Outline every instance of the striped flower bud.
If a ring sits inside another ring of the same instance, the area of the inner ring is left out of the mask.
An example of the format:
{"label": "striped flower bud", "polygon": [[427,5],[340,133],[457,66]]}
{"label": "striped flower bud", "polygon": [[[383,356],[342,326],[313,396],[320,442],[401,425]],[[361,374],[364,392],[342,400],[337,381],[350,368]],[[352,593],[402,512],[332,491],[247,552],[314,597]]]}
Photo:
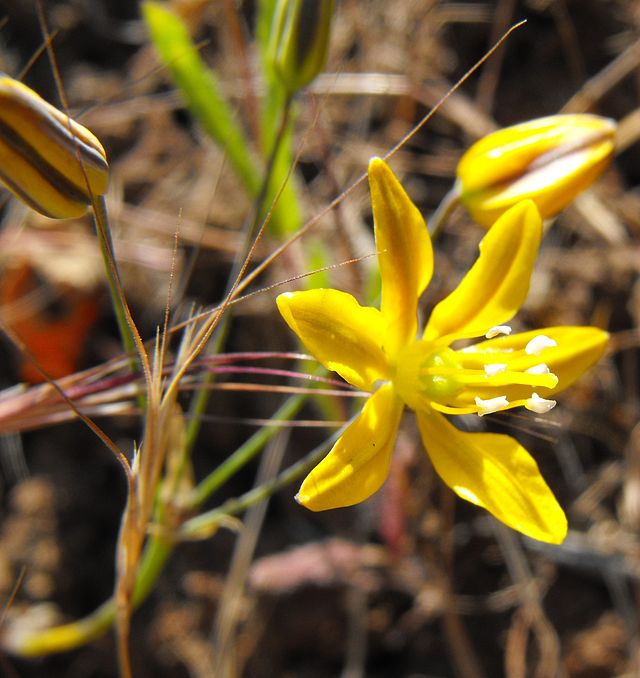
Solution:
{"label": "striped flower bud", "polygon": [[81,216],[92,202],[93,197],[105,194],[108,182],[108,165],[104,148],[93,134],[47,102],[31,89],[6,75],[0,73],[0,180],[22,201],[44,215],[53,218],[68,218]]}
{"label": "striped flower bud", "polygon": [[327,54],[332,14],[334,10],[335,0],[277,0],[274,12],[270,43],[267,57],[273,69],[291,94],[309,84],[317,76],[324,66]]}
{"label": "striped flower bud", "polygon": [[457,189],[462,201],[475,221],[486,228],[490,227],[500,215],[522,199],[531,198],[535,203],[544,219],[555,216],[604,171],[613,156],[616,123],[609,119],[589,114],[570,114],[545,117],[503,129],[488,135],[474,144],[462,157],[457,167]]}

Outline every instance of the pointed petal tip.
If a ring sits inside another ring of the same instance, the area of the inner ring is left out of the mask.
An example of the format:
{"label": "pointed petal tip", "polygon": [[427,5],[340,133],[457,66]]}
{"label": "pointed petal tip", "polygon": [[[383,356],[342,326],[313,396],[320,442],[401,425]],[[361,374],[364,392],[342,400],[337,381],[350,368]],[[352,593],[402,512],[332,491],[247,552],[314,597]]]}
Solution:
{"label": "pointed petal tip", "polygon": [[350,505],[354,502],[344,501],[336,501],[327,500],[322,493],[313,490],[315,486],[313,480],[309,481],[308,475],[294,498],[297,504],[313,512],[320,512],[332,509],[345,507]]}
{"label": "pointed petal tip", "polygon": [[285,302],[288,297],[289,293],[280,293],[276,298],[276,304],[280,309],[280,305]]}
{"label": "pointed petal tip", "polygon": [[295,293],[291,292],[286,292],[279,294],[276,298],[276,303],[280,303],[282,301],[289,299],[293,297]]}
{"label": "pointed petal tip", "polygon": [[391,182],[399,185],[399,181],[386,161],[377,156],[374,156],[369,160],[367,172],[370,183],[387,183]]}
{"label": "pointed petal tip", "polygon": [[590,343],[598,346],[603,353],[606,349],[611,337],[610,333],[606,330],[595,326],[588,326],[586,327],[575,328],[585,332],[585,338],[587,331],[590,336]]}
{"label": "pointed petal tip", "polygon": [[430,239],[423,216],[413,202],[392,170],[382,158],[374,157],[369,162],[368,175],[374,224],[374,230],[381,276],[381,310],[388,322],[386,350],[394,357],[400,345],[415,338],[417,330],[417,307],[418,299],[430,281],[433,269],[433,253]]}
{"label": "pointed petal tip", "polygon": [[388,167],[386,163],[383,159],[378,156],[374,156],[370,158],[368,165],[368,172],[375,171],[383,170]]}
{"label": "pointed petal tip", "polygon": [[387,478],[397,431],[404,407],[391,384],[384,384],[366,402],[361,412],[344,431],[329,453],[307,476],[300,487],[296,500],[307,509],[315,512],[352,506],[365,500],[377,492]]}
{"label": "pointed petal tip", "polygon": [[552,493],[546,497],[541,496],[538,499],[539,516],[532,515],[530,520],[528,519],[517,522],[512,522],[510,526],[528,537],[544,543],[558,545],[562,543],[566,537],[568,530],[568,523],[566,515],[564,511],[557,501]]}
{"label": "pointed petal tip", "polygon": [[541,231],[543,227],[543,221],[541,213],[538,207],[534,201],[530,199],[523,200],[523,208],[525,212],[525,218],[529,220],[535,221],[539,226]]}
{"label": "pointed petal tip", "polygon": [[449,343],[455,339],[479,337],[487,334],[487,328],[500,328],[511,320],[524,303],[529,291],[530,280],[541,240],[543,225],[539,210],[531,200],[522,200],[511,207],[498,218],[480,242],[480,256],[455,290],[437,304],[433,310],[425,328],[424,339],[431,340],[447,337]]}
{"label": "pointed petal tip", "polygon": [[422,411],[417,413],[419,430],[426,449],[436,471],[445,483],[461,498],[482,507],[507,526],[531,538],[550,544],[560,544],[567,534],[567,521],[566,516],[553,493],[540,474],[538,466],[530,453],[509,435],[486,433],[469,433],[458,430],[443,416]]}
{"label": "pointed petal tip", "polygon": [[276,298],[276,306],[281,315],[286,319],[287,319],[289,312],[289,302],[293,295],[292,293],[288,292],[279,294]]}
{"label": "pointed petal tip", "polygon": [[322,505],[321,503],[314,501],[313,497],[307,493],[303,493],[303,488],[301,487],[299,492],[295,496],[294,498],[297,504],[304,508],[313,512],[319,512],[331,509],[337,507]]}
{"label": "pointed petal tip", "polygon": [[[528,198],[519,201],[510,207],[497,218],[489,230],[489,233],[493,232],[494,235],[500,231],[506,231],[510,229],[519,233],[526,229],[528,231],[532,231],[541,239],[543,228],[543,220],[540,211],[534,201]],[[488,238],[486,235],[480,245],[480,250],[482,251],[484,240]]]}
{"label": "pointed petal tip", "polygon": [[516,204],[516,206],[520,205],[521,210],[531,217],[536,217],[541,220],[540,212],[538,208],[533,200],[527,198]]}
{"label": "pointed petal tip", "polygon": [[527,198],[519,201],[505,212],[502,216],[506,217],[507,215],[514,220],[520,221],[523,225],[525,224],[530,228],[536,225],[542,232],[543,222],[540,211],[535,202],[531,199]]}
{"label": "pointed petal tip", "polygon": [[558,515],[554,526],[543,533],[538,530],[532,533],[525,529],[521,530],[524,535],[535,540],[554,545],[559,545],[563,543],[568,533],[568,525],[566,517],[563,511],[562,515],[562,519]]}

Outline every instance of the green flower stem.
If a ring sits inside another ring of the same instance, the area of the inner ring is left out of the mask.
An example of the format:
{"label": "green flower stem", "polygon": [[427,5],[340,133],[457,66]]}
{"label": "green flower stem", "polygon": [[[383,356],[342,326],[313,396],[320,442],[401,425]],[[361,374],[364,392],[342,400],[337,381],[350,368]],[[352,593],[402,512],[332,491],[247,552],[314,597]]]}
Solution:
{"label": "green flower stem", "polygon": [[[291,99],[287,98],[282,114],[281,123],[268,160],[266,170],[255,203],[255,213],[253,221],[245,231],[243,244],[235,258],[233,267],[228,279],[225,296],[231,294],[236,284],[236,279],[242,270],[245,260],[262,219],[265,199],[268,193],[276,160],[289,126],[291,106]],[[201,426],[202,416],[205,412],[211,392],[205,387],[213,381],[213,375],[206,373],[202,380],[203,387],[194,396],[190,404],[190,420],[187,431],[185,450],[185,456],[189,456],[199,433]],[[227,307],[225,314],[221,320],[214,336],[214,344],[213,352],[217,353],[223,344],[227,334],[231,308]]]}
{"label": "green flower stem", "polygon": [[[274,172],[277,160],[289,131],[291,114],[292,98],[288,95],[283,103],[280,115],[280,121],[273,144],[270,150],[262,182],[254,202],[254,216],[252,221],[247,222],[247,227],[245,225],[243,242],[235,257],[235,262],[228,280],[227,294],[232,290],[236,283],[236,278],[240,273],[245,265],[246,258],[263,221],[272,207],[267,203],[267,199],[272,192],[270,188],[276,176]],[[276,191],[281,187],[275,187]],[[277,193],[272,197],[276,198]]]}
{"label": "green flower stem", "polygon": [[[147,1],[142,4],[142,14],[149,31],[151,40],[163,63],[170,73],[186,105],[210,138],[214,140],[224,151],[236,175],[240,179],[250,196],[254,198],[259,194],[263,174],[260,163],[254,156],[253,150],[241,126],[236,120],[235,112],[224,97],[217,76],[202,60],[197,46],[193,43],[187,27],[179,15],[159,2]],[[299,226],[299,209],[294,191],[288,187],[273,213],[272,218],[274,232],[290,233]]]}
{"label": "green flower stem", "polygon": [[[115,600],[110,598],[92,613],[83,619],[71,623],[53,627],[43,631],[27,634],[23,638],[9,639],[9,650],[22,656],[34,657],[72,650],[90,642],[106,632],[114,623],[116,614]],[[164,538],[152,536],[145,546],[140,563],[133,598],[133,608],[137,608],[148,596],[164,566],[173,550],[173,542]]]}
{"label": "green flower stem", "polygon": [[[217,468],[199,483],[193,491],[192,498],[192,506],[197,507],[203,504],[213,493],[227,482],[229,478],[255,457],[269,440],[273,437],[280,427],[275,425],[263,427],[252,436]],[[293,418],[300,409],[308,396],[304,395],[297,395],[288,399],[273,415],[273,419],[280,420],[288,420]]]}
{"label": "green flower stem", "polygon": [[[44,630],[13,637],[8,636],[3,639],[4,648],[17,655],[35,657],[71,650],[89,643],[107,631],[114,624],[116,613],[115,598],[110,598],[92,613],[83,619]],[[228,502],[206,515],[213,516],[196,523],[195,527],[202,535],[205,527],[223,523],[226,515],[237,513],[267,497],[308,470],[326,451],[327,446],[334,440],[335,436],[315,450],[306,458],[289,468],[268,485],[258,487],[239,498]],[[258,453],[280,428],[274,425],[265,427],[256,433],[224,463],[197,486],[193,501],[195,506],[204,501],[234,473]],[[133,609],[137,608],[148,597],[174,548],[175,542],[165,536],[151,535],[146,543],[140,562],[133,597]],[[291,418],[297,413],[307,396],[298,395],[288,399],[274,414],[274,418]],[[156,523],[161,524],[162,504],[157,507]],[[195,535],[194,528],[189,533]]]}
{"label": "green flower stem", "polygon": [[112,240],[105,200],[103,196],[95,197],[92,205],[94,222],[111,296],[113,306],[115,311],[124,351],[130,356],[133,370],[137,368],[135,354],[136,348],[133,333],[126,319],[125,306],[126,302],[122,294],[122,288]]}
{"label": "green flower stem", "polygon": [[446,194],[429,220],[428,227],[432,240],[437,239],[446,221],[460,202],[460,192],[455,184]]}
{"label": "green flower stem", "polygon": [[205,64],[192,40],[186,25],[177,13],[162,3],[148,1],[141,4],[142,15],[149,31],[151,40],[163,64],[169,71],[187,106],[200,123],[208,135],[223,148],[236,174],[241,180],[250,194],[256,195],[260,184],[260,172],[255,162],[241,126],[236,121],[233,111],[223,96],[217,77]]}
{"label": "green flower stem", "polygon": [[303,459],[287,468],[273,480],[251,490],[237,498],[230,499],[217,508],[199,515],[185,522],[180,529],[180,534],[185,537],[193,537],[197,538],[199,534],[209,534],[212,526],[220,524],[228,517],[239,513],[259,503],[308,472],[327,452],[344,430],[344,426],[307,455]]}

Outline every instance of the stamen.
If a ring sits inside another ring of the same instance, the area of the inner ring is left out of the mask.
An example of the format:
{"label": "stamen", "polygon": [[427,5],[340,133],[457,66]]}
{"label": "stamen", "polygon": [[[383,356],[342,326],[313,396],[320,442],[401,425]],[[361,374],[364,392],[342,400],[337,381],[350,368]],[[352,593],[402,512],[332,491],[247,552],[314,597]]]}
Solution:
{"label": "stamen", "polygon": [[544,335],[538,335],[531,340],[525,347],[525,353],[528,355],[539,355],[547,348],[553,347],[557,346],[557,342],[554,340]]}
{"label": "stamen", "polygon": [[490,377],[506,371],[507,367],[507,364],[497,363],[485,365],[483,365],[486,376]]}
{"label": "stamen", "polygon": [[478,397],[475,397],[475,405],[479,408],[477,413],[480,417],[489,414],[505,409],[509,407],[509,402],[505,396],[499,396],[491,399],[484,400]]}
{"label": "stamen", "polygon": [[537,375],[544,374],[550,374],[550,368],[544,363],[542,363],[531,367],[525,370],[525,373]]}
{"label": "stamen", "polygon": [[[487,346],[482,349],[481,353],[492,354],[498,354],[513,353],[515,348],[509,347],[504,348],[502,347],[498,348]],[[476,345],[471,345],[460,349],[456,352],[463,353],[468,353],[472,354],[481,352],[476,348]]]}
{"label": "stamen", "polygon": [[496,337],[500,335],[510,335],[512,331],[511,327],[507,325],[498,325],[500,326],[495,326],[489,329],[485,335],[486,339],[491,339]]}
{"label": "stamen", "polygon": [[528,410],[540,414],[545,414],[555,407],[557,401],[542,398],[535,393],[533,393],[531,398],[526,401],[524,406]]}

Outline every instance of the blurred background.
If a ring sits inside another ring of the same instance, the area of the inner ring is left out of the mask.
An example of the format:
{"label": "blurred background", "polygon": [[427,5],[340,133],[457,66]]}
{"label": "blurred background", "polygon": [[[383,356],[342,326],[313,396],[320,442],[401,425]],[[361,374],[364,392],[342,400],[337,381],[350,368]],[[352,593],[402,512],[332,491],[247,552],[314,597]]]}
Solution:
{"label": "blurred background", "polygon": [[[533,454],[569,517],[570,533],[564,545],[552,547],[521,537],[455,496],[435,477],[410,417],[402,427],[389,480],[378,494],[358,507],[314,515],[294,503],[295,486],[273,496],[248,563],[231,566],[237,533],[222,529],[209,540],[181,544],[134,620],[131,645],[135,676],[212,676],[221,652],[232,657],[230,674],[255,678],[520,678],[639,676],[640,512],[639,345],[640,299],[640,159],[640,5],[632,0],[490,0],[484,2],[337,0],[326,71],[297,96],[293,147],[300,157],[293,178],[299,198],[301,224],[313,218],[363,174],[370,156],[387,154],[516,21],[527,19],[388,161],[427,219],[454,182],[457,159],[474,140],[501,126],[560,112],[594,112],[619,121],[618,152],[611,168],[548,227],[527,303],[514,324],[519,330],[554,325],[597,325],[613,333],[609,353],[543,417],[504,413],[488,423],[492,430],[514,434]],[[113,174],[107,199],[128,299],[143,336],[151,339],[163,317],[173,260],[174,234],[180,232],[173,305],[179,310],[221,301],[241,240],[239,232],[253,205],[219,147],[207,138],[184,104],[150,43],[137,2],[121,0],[47,0],[41,4],[70,112],[101,139]],[[110,454],[85,426],[73,421],[0,438],[0,591],[7,619],[74,619],[89,613],[113,591],[115,542],[126,493],[122,473]],[[29,211],[2,191],[0,195],[0,314],[56,377],[112,359],[121,350],[89,218],[56,223]],[[183,17],[247,135],[258,135],[257,103],[263,94],[254,39],[256,2],[176,0],[168,4]],[[321,242],[331,254],[330,264],[366,257],[329,273],[330,283],[363,298],[367,293],[374,248],[368,192],[362,184],[317,221],[309,234],[266,269],[252,290],[287,280],[310,269],[304,248]],[[61,102],[34,1],[0,0],[0,70],[27,83],[55,105]],[[202,477],[254,431],[251,420],[272,415],[273,395],[220,391],[211,400],[194,456],[195,477]],[[296,344],[275,311],[277,289],[258,294],[236,308],[225,351],[296,350]],[[114,640],[109,634],[79,650],[32,661],[0,656],[0,672],[8,676],[116,676]],[[436,275],[425,297],[428,308],[452,289],[474,260],[483,231],[459,207],[436,244]],[[39,380],[28,359],[3,339],[0,378],[2,387]],[[292,429],[284,461],[291,464],[327,436],[324,428],[308,426]],[[128,454],[139,432],[135,415],[99,419],[109,434]],[[250,489],[258,466],[243,470],[215,499],[219,501]],[[267,233],[255,256],[261,260],[282,241]],[[221,613],[228,623],[228,644],[214,630]],[[348,403],[333,403],[337,418],[349,419]],[[319,420],[323,412],[309,405],[300,417]]]}

